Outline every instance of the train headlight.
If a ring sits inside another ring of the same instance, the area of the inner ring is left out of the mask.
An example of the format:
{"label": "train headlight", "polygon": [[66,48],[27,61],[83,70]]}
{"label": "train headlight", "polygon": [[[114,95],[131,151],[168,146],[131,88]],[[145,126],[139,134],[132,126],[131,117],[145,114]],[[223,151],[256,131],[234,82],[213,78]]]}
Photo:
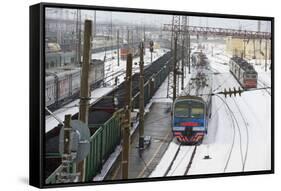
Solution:
{"label": "train headlight", "polygon": [[199,126],[197,127],[193,127],[192,130],[195,131],[204,131],[205,130],[204,126]]}

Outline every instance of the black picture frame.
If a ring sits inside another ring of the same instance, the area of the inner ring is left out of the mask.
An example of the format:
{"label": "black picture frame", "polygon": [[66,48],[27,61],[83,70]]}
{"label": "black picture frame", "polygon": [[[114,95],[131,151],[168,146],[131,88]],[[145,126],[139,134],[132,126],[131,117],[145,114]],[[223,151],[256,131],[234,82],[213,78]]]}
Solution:
{"label": "black picture frame", "polygon": [[[253,16],[245,15],[218,14],[214,13],[201,13],[180,11],[162,10],[144,9],[115,7],[110,7],[87,5],[64,4],[50,3],[40,3],[31,6],[29,11],[30,15],[30,36],[29,34],[30,42],[29,56],[30,58],[30,101],[29,114],[30,118],[29,141],[29,184],[36,187],[43,188],[78,186],[107,184],[126,183],[153,181],[161,181],[185,179],[209,178],[216,177],[239,176],[249,175],[268,174],[274,173],[274,135],[274,90],[275,92],[274,71],[274,17]],[[271,140],[271,170],[259,171],[236,172],[230,173],[207,174],[201,175],[177,176],[171,177],[147,178],[120,180],[107,180],[95,182],[56,184],[46,185],[44,182],[44,162],[43,158],[44,154],[44,144],[45,138],[44,134],[45,130],[45,91],[44,93],[45,85],[45,39],[45,8],[64,8],[90,10],[117,11],[126,12],[147,13],[171,15],[175,14],[182,15],[205,17],[228,18],[254,20],[263,20],[271,22],[271,56],[272,60],[271,71]]]}

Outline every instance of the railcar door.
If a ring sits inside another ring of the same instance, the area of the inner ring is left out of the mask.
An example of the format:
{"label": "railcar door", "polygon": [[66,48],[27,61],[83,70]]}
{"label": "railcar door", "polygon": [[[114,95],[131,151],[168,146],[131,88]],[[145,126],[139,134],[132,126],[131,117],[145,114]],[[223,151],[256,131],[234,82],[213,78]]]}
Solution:
{"label": "railcar door", "polygon": [[51,77],[47,78],[46,82],[45,97],[45,102],[46,106],[49,106],[55,103],[55,81],[54,77]]}
{"label": "railcar door", "polygon": [[78,92],[80,88],[80,80],[81,76],[80,75],[80,71],[74,71],[76,72],[72,74],[71,83],[72,81],[72,88],[71,95],[73,95],[77,93],[78,93]]}
{"label": "railcar door", "polygon": [[66,76],[64,76],[60,78],[58,83],[59,87],[59,99],[58,99],[59,101],[64,99],[68,97],[69,89],[69,78]]}

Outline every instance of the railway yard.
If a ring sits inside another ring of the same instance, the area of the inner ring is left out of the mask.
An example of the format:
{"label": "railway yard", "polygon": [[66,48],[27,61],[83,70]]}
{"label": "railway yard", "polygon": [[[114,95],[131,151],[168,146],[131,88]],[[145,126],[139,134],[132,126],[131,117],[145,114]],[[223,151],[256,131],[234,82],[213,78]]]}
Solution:
{"label": "railway yard", "polygon": [[[112,18],[110,23],[93,23],[96,28],[89,57],[88,82],[88,97],[83,97],[82,92],[85,59],[77,51],[77,46],[66,54],[66,50],[58,50],[56,43],[50,43],[46,62],[45,117],[44,173],[46,184],[107,181],[134,179],[198,175],[262,171],[271,170],[271,129],[272,73],[273,63],[271,63],[270,46],[271,32],[267,29],[268,22],[248,21],[244,23],[260,26],[259,30],[253,29],[243,30],[233,27],[223,29],[216,26],[206,27],[200,22],[190,19],[191,26],[186,21],[187,17],[168,15],[159,26],[127,26],[122,28],[123,23],[112,25]],[[87,101],[86,118],[83,122],[89,133],[83,141],[82,124],[78,127],[71,123],[71,128],[77,128],[69,136],[71,142],[68,153],[65,148],[66,142],[64,138],[66,115],[73,121],[81,121],[82,101]],[[252,52],[249,41],[257,44]],[[182,22],[178,31],[176,25],[180,17]],[[102,36],[110,28],[110,34]],[[100,45],[95,48],[95,43]],[[254,49],[259,46],[259,51]]]}
{"label": "railway yard", "polygon": [[[217,96],[213,98],[213,112],[211,120],[208,127],[208,134],[206,135],[202,144],[197,146],[182,146],[172,142],[169,146],[165,154],[159,164],[149,177],[169,176],[173,176],[230,172],[251,171],[255,169],[264,170],[270,168],[270,158],[265,157],[270,151],[270,128],[265,128],[270,126],[271,100],[269,99],[271,95],[270,90],[264,90],[255,92],[246,92],[240,97],[231,97]],[[223,57],[228,58],[223,52],[211,59],[211,68],[215,71],[213,88],[217,91],[232,87],[239,87],[239,83],[230,75],[228,66],[217,61]],[[259,84],[260,88],[266,86],[270,87],[270,72],[265,72],[257,65],[257,70],[267,84]]]}

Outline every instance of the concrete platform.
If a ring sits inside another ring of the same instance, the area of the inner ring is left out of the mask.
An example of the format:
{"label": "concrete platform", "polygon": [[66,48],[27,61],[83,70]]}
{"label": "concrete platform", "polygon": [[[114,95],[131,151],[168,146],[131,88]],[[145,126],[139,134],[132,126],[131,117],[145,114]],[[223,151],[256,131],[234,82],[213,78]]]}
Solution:
{"label": "concrete platform", "polygon": [[[152,103],[149,114],[145,115],[144,130],[144,136],[151,136],[151,144],[144,150],[143,150],[141,156],[138,148],[138,138],[138,128],[135,133],[131,138],[131,144],[129,156],[129,179],[141,178],[148,177],[157,165],[165,152],[172,138],[171,127],[170,128],[171,120],[170,109],[171,103],[164,103],[161,102],[157,103]],[[115,180],[122,179],[121,170],[121,154],[110,173],[106,176],[106,180]]]}

